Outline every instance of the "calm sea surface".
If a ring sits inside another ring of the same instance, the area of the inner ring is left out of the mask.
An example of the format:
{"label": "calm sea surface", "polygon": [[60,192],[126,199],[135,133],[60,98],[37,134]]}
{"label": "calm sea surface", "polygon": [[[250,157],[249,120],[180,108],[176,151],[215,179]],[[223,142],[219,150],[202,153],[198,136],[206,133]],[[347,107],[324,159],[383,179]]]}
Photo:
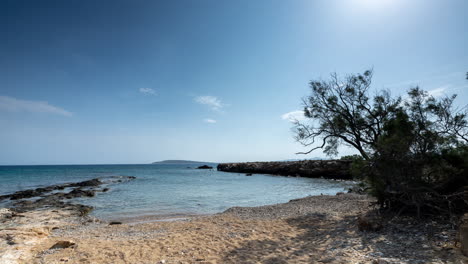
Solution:
{"label": "calm sea surface", "polygon": [[61,183],[81,181],[94,178],[119,175],[126,176],[136,176],[136,180],[109,186],[111,191],[104,193],[98,193],[96,197],[78,199],[77,202],[94,206],[96,210],[91,214],[104,219],[109,219],[119,217],[154,215],[188,214],[206,214],[220,212],[232,206],[256,206],[283,202],[310,195],[331,194],[345,190],[349,183],[322,179],[299,178],[264,175],[255,175],[248,177],[243,174],[219,172],[215,170],[203,170],[193,169],[200,164],[182,164],[172,165],[158,164],[156,165],[87,165],[33,166],[0,166],[0,194],[6,194],[21,190]]}

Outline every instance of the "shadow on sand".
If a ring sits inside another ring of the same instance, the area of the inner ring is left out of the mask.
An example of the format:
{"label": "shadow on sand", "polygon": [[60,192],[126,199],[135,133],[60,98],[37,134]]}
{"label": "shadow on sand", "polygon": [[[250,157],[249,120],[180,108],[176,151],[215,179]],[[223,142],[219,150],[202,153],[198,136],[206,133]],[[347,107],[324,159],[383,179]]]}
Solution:
{"label": "shadow on sand", "polygon": [[428,220],[395,219],[386,223],[383,229],[377,232],[360,232],[356,226],[357,216],[346,216],[336,219],[323,214],[310,214],[310,215],[293,218],[285,220],[285,224],[300,230],[299,235],[285,234],[279,234],[271,239],[259,240],[248,240],[235,249],[227,253],[223,259],[223,263],[256,263],[275,264],[298,263],[372,263],[376,259],[380,263],[459,263],[460,257],[458,250],[453,248],[454,231],[448,226]]}

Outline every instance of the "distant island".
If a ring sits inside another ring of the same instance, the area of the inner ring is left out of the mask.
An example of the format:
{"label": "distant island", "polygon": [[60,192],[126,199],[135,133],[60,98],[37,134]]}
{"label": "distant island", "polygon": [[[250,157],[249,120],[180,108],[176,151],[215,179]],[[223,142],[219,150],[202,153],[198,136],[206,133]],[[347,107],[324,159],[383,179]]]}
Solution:
{"label": "distant island", "polygon": [[207,164],[207,163],[211,164],[214,162],[203,162],[199,161],[181,160],[165,160],[161,161],[154,162],[151,164]]}

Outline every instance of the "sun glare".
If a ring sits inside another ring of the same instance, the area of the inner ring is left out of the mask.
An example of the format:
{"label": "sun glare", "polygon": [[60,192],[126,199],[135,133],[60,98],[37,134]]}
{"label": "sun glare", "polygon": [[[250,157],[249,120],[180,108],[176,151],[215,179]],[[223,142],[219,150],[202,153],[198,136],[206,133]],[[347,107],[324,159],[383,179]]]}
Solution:
{"label": "sun glare", "polygon": [[371,10],[384,9],[395,5],[398,1],[399,0],[352,0],[352,4],[357,8],[365,10]]}

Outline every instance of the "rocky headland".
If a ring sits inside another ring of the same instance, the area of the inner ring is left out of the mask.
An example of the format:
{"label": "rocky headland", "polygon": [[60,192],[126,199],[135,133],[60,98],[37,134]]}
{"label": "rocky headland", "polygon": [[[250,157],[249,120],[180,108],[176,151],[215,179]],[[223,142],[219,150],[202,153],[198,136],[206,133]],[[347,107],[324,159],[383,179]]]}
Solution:
{"label": "rocky headland", "polygon": [[265,162],[254,162],[232,163],[219,163],[216,170],[227,172],[245,173],[268,174],[286,176],[294,176],[316,178],[320,177],[334,179],[351,179],[350,169],[351,161],[347,160],[304,160],[300,161]]}

